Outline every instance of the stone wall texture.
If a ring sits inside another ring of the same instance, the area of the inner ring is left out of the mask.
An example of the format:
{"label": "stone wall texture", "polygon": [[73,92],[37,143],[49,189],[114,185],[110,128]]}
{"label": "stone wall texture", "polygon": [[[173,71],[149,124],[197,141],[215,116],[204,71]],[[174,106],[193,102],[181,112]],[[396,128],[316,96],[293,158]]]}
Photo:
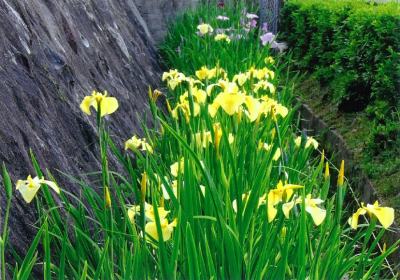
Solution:
{"label": "stone wall texture", "polygon": [[[110,126],[110,132],[118,148],[122,151],[124,143],[134,133],[141,133],[140,124],[137,116],[145,117],[147,98],[147,88],[150,84],[154,88],[161,80],[161,69],[158,63],[158,55],[146,25],[132,0],[0,0],[0,163],[5,163],[14,184],[18,179],[26,179],[29,174],[35,175],[29,154],[31,148],[43,172],[47,169],[54,175],[61,188],[79,197],[80,188],[58,172],[57,169],[79,178],[81,174],[100,170],[95,114],[88,116],[80,110],[80,102],[94,90],[101,92],[108,91],[109,96],[117,97],[120,107],[115,113],[104,118]],[[11,213],[9,221],[10,236],[9,241],[19,255],[24,256],[36,230],[33,224],[36,220],[37,214],[33,203],[27,204],[14,186]],[[4,232],[2,228],[6,201],[2,180],[0,180],[0,232]],[[116,158],[110,156],[109,161],[110,169],[123,172]],[[8,250],[5,257],[7,263],[16,264]],[[83,177],[88,183],[94,178]],[[40,279],[40,271],[36,271],[36,278]],[[60,203],[57,195],[53,192],[54,198]],[[97,183],[90,183],[95,189]],[[11,279],[9,270],[7,279]]]}

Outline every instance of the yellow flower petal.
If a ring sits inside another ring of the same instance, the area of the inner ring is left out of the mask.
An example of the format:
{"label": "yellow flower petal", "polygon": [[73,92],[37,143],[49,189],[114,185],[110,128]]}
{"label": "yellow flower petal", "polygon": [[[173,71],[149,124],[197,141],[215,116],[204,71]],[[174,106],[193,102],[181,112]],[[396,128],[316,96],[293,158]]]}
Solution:
{"label": "yellow flower petal", "polygon": [[249,112],[249,117],[251,122],[255,121],[259,115],[261,111],[261,103],[256,99],[251,96],[245,96],[245,103]]}
{"label": "yellow flower petal", "polygon": [[[145,211],[146,217],[152,221],[155,221],[154,207],[151,204],[149,208]],[[165,210],[164,207],[157,207],[160,220],[162,220],[167,216],[170,211]]]}
{"label": "yellow flower petal", "polygon": [[93,107],[97,108],[97,103],[96,99],[92,96],[86,96],[82,102],[80,106],[80,107],[86,114],[91,115],[90,108],[90,106],[95,106]]}
{"label": "yellow flower petal", "polygon": [[357,229],[359,215],[364,215],[366,212],[367,211],[362,208],[359,208],[357,212],[353,214],[353,216],[348,219],[348,222],[350,226],[354,229]]}
{"label": "yellow flower petal", "polygon": [[290,201],[292,202],[285,203],[282,205],[282,209],[284,214],[287,219],[289,219],[289,214],[291,209],[294,207],[295,201]]}
{"label": "yellow flower petal", "polygon": [[202,69],[195,72],[195,73],[197,77],[201,80],[207,79],[206,78],[208,75],[208,71],[209,71],[206,66],[204,66],[201,68]]}
{"label": "yellow flower petal", "polygon": [[378,219],[384,228],[387,229],[394,221],[394,209],[389,207],[379,207],[378,205],[378,201],[373,205],[367,204],[367,205],[366,209],[378,218]]}
{"label": "yellow flower petal", "polygon": [[33,199],[41,186],[41,184],[46,184],[59,194],[60,192],[59,188],[58,187],[54,182],[45,180],[44,179],[40,179],[36,176],[33,180],[29,174],[27,180],[18,180],[16,185],[16,189],[19,190],[24,199],[27,203],[30,203]]}
{"label": "yellow flower petal", "polygon": [[320,225],[322,223],[326,216],[326,210],[319,208],[314,205],[311,205],[307,204],[305,209],[306,209],[307,212],[310,213],[316,226]]}
{"label": "yellow flower petal", "polygon": [[224,92],[221,92],[215,99],[215,100],[224,110],[227,114],[231,116],[232,115],[236,112],[239,106],[244,103],[246,95],[242,94],[232,94]]}
{"label": "yellow flower petal", "polygon": [[219,103],[218,103],[214,101],[212,104],[208,105],[208,111],[211,117],[214,118],[217,113],[220,106]]}
{"label": "yellow flower petal", "polygon": [[274,208],[273,204],[269,203],[267,203],[268,205],[268,222],[272,222],[273,220],[276,216],[278,211]]}

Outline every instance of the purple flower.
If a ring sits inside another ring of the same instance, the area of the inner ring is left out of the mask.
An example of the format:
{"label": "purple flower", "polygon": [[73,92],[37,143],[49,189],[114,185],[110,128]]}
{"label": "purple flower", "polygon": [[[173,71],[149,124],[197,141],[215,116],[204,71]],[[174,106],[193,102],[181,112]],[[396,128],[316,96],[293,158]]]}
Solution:
{"label": "purple flower", "polygon": [[241,12],[241,15],[245,15],[247,10],[245,6]]}
{"label": "purple flower", "polygon": [[221,8],[225,6],[224,1],[220,1],[217,6],[217,8],[221,9]]}
{"label": "purple flower", "polygon": [[197,25],[201,25],[203,23],[202,18],[199,18],[199,24]]}
{"label": "purple flower", "polygon": [[224,29],[218,28],[215,29],[216,34],[223,34],[224,33]]}
{"label": "purple flower", "polygon": [[197,31],[196,34],[200,37],[204,37],[204,34],[199,31]]}
{"label": "purple flower", "polygon": [[245,26],[245,22],[243,18],[241,16],[240,20],[240,24],[241,26]]}
{"label": "purple flower", "polygon": [[225,16],[219,15],[216,17],[217,20],[228,21],[229,19],[230,18]]}
{"label": "purple flower", "polygon": [[180,54],[181,53],[181,49],[179,45],[177,48],[177,53]]}
{"label": "purple flower", "polygon": [[257,24],[257,21],[256,20],[252,20],[250,23],[249,27],[251,28],[249,29],[254,28],[255,28]]}
{"label": "purple flower", "polygon": [[268,31],[268,23],[264,22],[263,25],[262,30],[267,33]]}
{"label": "purple flower", "polygon": [[248,19],[256,19],[259,17],[255,14],[247,13],[246,16]]}
{"label": "purple flower", "polygon": [[261,41],[262,40],[263,47],[264,46],[268,43],[268,44],[273,41],[273,42],[270,48],[277,48],[278,46],[278,44],[274,41],[275,37],[275,35],[271,33],[267,33],[265,34],[261,36],[260,37]]}

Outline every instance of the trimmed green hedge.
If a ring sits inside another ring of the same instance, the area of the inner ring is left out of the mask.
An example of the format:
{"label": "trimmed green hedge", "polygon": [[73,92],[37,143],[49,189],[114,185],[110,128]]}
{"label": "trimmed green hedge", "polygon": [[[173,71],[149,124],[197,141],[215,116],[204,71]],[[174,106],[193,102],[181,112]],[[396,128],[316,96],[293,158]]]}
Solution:
{"label": "trimmed green hedge", "polygon": [[346,111],[360,111],[367,108],[367,112],[375,118],[382,119],[385,123],[385,117],[397,107],[399,109],[400,93],[400,82],[399,78],[400,66],[400,4],[393,2],[381,4],[356,0],[288,0],[285,5],[282,12],[282,22],[283,38],[292,50],[294,57],[300,68],[316,71],[321,82],[330,85],[334,90],[333,100],[339,103],[339,109]]}

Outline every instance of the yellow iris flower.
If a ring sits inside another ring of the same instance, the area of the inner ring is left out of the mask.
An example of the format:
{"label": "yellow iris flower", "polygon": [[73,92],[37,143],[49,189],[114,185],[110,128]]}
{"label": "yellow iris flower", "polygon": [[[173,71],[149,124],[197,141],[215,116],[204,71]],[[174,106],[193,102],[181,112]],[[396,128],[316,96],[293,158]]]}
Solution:
{"label": "yellow iris flower", "polygon": [[[280,148],[277,148],[277,149],[273,157],[273,160],[276,161],[280,158],[281,154],[281,152]],[[267,151],[273,146],[271,145],[267,145],[269,144],[265,143],[263,144],[263,148]]]}
{"label": "yellow iris flower", "polygon": [[[315,150],[316,149],[318,148],[318,142],[314,139],[311,137],[307,137],[307,141],[305,147],[306,148],[311,147],[309,146],[313,145]],[[300,147],[301,145],[301,143],[302,137],[300,136],[296,138],[295,141],[296,146]]]}
{"label": "yellow iris flower", "polygon": [[141,139],[136,137],[135,134],[133,137],[125,142],[125,150],[130,149],[133,151],[135,151],[135,149],[139,149],[140,146],[142,146],[142,151],[146,150],[150,152],[151,153],[153,153],[153,148],[146,142],[146,138]]}
{"label": "yellow iris flower", "polygon": [[[305,208],[307,212],[311,215],[316,226],[320,225],[324,220],[326,216],[326,210],[320,208],[315,205],[320,204],[325,201],[318,199],[313,199],[311,198],[311,194],[306,195],[305,204]],[[287,219],[288,217],[289,219],[289,214],[290,210],[294,207],[295,204],[302,203],[302,197],[299,197],[299,198],[290,202],[286,203],[282,205],[282,209]]]}
{"label": "yellow iris flower", "polygon": [[219,34],[215,36],[215,41],[219,41],[224,40],[228,43],[230,43],[231,40],[230,39],[226,34]]}
{"label": "yellow iris flower", "polygon": [[171,172],[171,173],[174,177],[178,177],[178,169],[180,165],[180,171],[183,175],[184,169],[184,158],[182,157],[180,162],[177,162],[170,166]]}
{"label": "yellow iris flower", "polygon": [[254,89],[253,88],[254,92],[258,93],[259,89],[261,88],[266,91],[267,90],[268,90],[273,94],[275,93],[276,89],[274,85],[267,81],[261,80],[259,82],[253,85]]}
{"label": "yellow iris flower", "polygon": [[167,81],[167,85],[173,90],[174,90],[176,86],[180,84],[186,78],[184,74],[179,72],[175,69],[176,70],[171,70],[168,72],[164,72],[162,77],[162,81],[168,79]]}
{"label": "yellow iris flower", "polygon": [[197,77],[201,80],[203,80],[207,78],[208,77],[208,73],[209,71],[207,67],[206,66],[202,66],[201,70],[196,71],[195,73]]}
{"label": "yellow iris flower", "polygon": [[261,111],[262,107],[261,103],[258,100],[251,96],[245,96],[245,103],[248,110],[248,114],[247,114],[251,122],[255,121],[258,117]]}
{"label": "yellow iris flower", "polygon": [[361,208],[349,218],[348,222],[353,229],[357,229],[359,215],[363,215],[367,212],[372,218],[372,216],[376,216],[381,224],[386,230],[394,221],[394,209],[389,207],[380,207],[378,201],[376,201],[373,205],[369,204],[365,207],[363,203],[361,203]]}
{"label": "yellow iris flower", "polygon": [[210,33],[208,32],[213,32],[213,28],[208,24],[201,24],[197,26],[197,29],[204,35]]}
{"label": "yellow iris flower", "polygon": [[50,181],[44,180],[44,178],[40,179],[37,176],[32,179],[30,175],[29,175],[26,180],[18,180],[16,184],[16,189],[19,190],[24,199],[27,203],[30,203],[33,199],[41,186],[41,184],[45,184],[51,187],[55,192],[59,194],[60,192],[59,188],[58,187],[54,182]]}
{"label": "yellow iris flower", "polygon": [[[128,209],[128,216],[132,224],[133,222],[134,224],[134,218],[136,214],[136,213],[140,211],[140,205],[138,206],[134,206]],[[145,211],[149,211],[151,206],[151,205],[146,202],[145,203]]]}
{"label": "yellow iris flower", "polygon": [[107,93],[107,91],[105,91],[104,95],[98,92],[93,91],[92,96],[86,96],[82,102],[80,106],[81,108],[86,114],[91,115],[90,108],[90,106],[93,106],[97,112],[98,108],[98,107],[100,103],[101,115],[102,117],[106,114],[110,114],[116,111],[118,107],[118,102],[116,98],[112,97],[106,97]]}
{"label": "yellow iris flower", "polygon": [[238,90],[236,83],[222,82],[220,80],[220,85],[223,89],[224,91],[219,94],[218,95],[215,99],[214,101],[218,103],[228,115],[232,115],[236,112],[237,112],[239,106],[242,105],[245,101],[246,95]]}
{"label": "yellow iris flower", "polygon": [[284,106],[278,103],[274,100],[267,97],[268,96],[264,96],[259,99],[264,101],[261,104],[261,108],[260,112],[266,114],[266,115],[272,111],[273,110],[276,116],[277,115],[281,115],[284,119],[288,113],[288,109]]}
{"label": "yellow iris flower", "polygon": [[234,82],[238,81],[238,83],[240,86],[244,86],[242,85],[249,79],[249,75],[246,73],[242,74],[244,73],[240,73],[236,75],[233,78],[232,82]]}
{"label": "yellow iris flower", "polygon": [[272,189],[268,194],[268,202],[272,204],[272,205],[276,205],[280,202],[285,201],[287,201],[292,197],[293,193],[293,189],[305,188],[304,187],[304,186],[289,184],[285,184],[284,186],[281,180],[280,180],[277,185],[277,189]]}
{"label": "yellow iris flower", "polygon": [[[161,220],[161,227],[163,239],[164,242],[170,239],[173,231],[173,229],[177,224],[177,220],[175,219],[172,223],[168,223],[168,221],[166,218]],[[155,222],[150,222],[146,224],[145,228],[145,232],[151,236],[153,238],[158,241],[159,240],[158,235],[156,224]]]}

